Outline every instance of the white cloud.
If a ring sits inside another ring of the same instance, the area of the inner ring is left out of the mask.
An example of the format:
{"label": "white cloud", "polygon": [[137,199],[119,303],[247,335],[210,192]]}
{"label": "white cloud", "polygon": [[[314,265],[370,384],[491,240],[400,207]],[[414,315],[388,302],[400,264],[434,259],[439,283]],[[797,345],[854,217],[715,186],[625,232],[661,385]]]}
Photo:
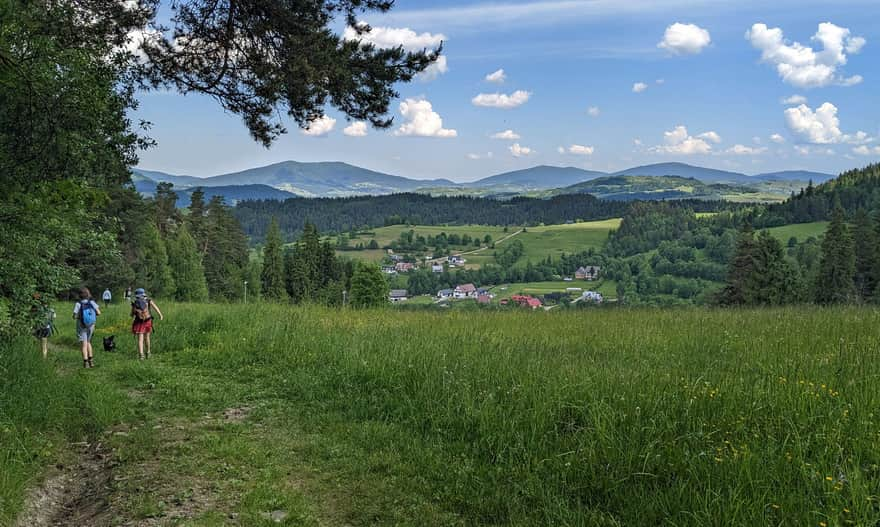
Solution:
{"label": "white cloud", "polygon": [[754,144],[760,144],[762,143],[762,139],[758,136],[753,136],[752,140]]}
{"label": "white cloud", "polygon": [[492,152],[487,152],[486,154],[468,153],[467,156],[468,159],[473,160],[490,159],[494,156]]}
{"label": "white cloud", "polygon": [[[436,48],[447,38],[442,34],[434,34],[426,32],[420,34],[408,28],[374,27],[368,32],[360,34],[349,25],[343,32],[343,39],[348,40],[354,40],[372,44],[380,48],[402,47],[409,52],[416,52],[425,49]],[[426,82],[436,79],[440,75],[448,71],[448,65],[446,55],[440,55],[437,60],[416,77],[420,80]]]}
{"label": "white cloud", "polygon": [[638,138],[634,138],[633,141],[634,146],[641,146],[643,145],[642,141]]}
{"label": "white cloud", "polygon": [[488,82],[499,84],[504,83],[506,79],[506,75],[503,69],[499,69],[496,71],[486,75],[484,79]]}
{"label": "white cloud", "polygon": [[686,54],[695,54],[699,53],[707,46],[711,43],[710,33],[705,29],[693,24],[674,23],[666,28],[663,39],[657,46],[668,51],[673,54],[679,55]]}
{"label": "white cloud", "polygon": [[409,98],[400,103],[400,111],[406,121],[393,133],[397,136],[409,136],[451,138],[457,136],[457,131],[453,129],[444,129],[441,116],[434,111],[430,102],[424,99]]}
{"label": "white cloud", "polygon": [[847,63],[847,53],[852,54],[858,53],[866,42],[864,38],[850,36],[850,30],[835,25],[829,22],[819,23],[817,32],[811,39],[822,45],[822,50],[818,51],[797,42],[789,43],[784,39],[783,31],[779,28],[770,28],[762,23],[755,23],[745,36],[754,47],[762,52],[762,61],[774,65],[783,81],[802,88],[822,87],[834,84],[849,86],[862,82],[862,76],[856,75],[847,78],[837,72],[837,68]]}
{"label": "white cloud", "polygon": [[588,107],[587,114],[592,117],[597,117],[600,115],[601,111],[599,107],[595,106]]}
{"label": "white cloud", "polygon": [[793,95],[788,97],[781,99],[781,104],[786,105],[796,105],[805,104],[808,102],[807,98],[801,95]]}
{"label": "white cloud", "polygon": [[524,104],[530,99],[532,93],[522,90],[517,90],[509,95],[500,93],[488,94],[479,94],[472,99],[472,104],[476,106],[506,109],[515,108]]}
{"label": "white cloud", "polygon": [[654,82],[658,85],[662,85],[665,84],[665,79],[664,79],[660,78],[662,79],[658,79]]}
{"label": "white cloud", "polygon": [[591,156],[594,152],[594,147],[582,145],[573,144],[567,149],[570,154]]}
{"label": "white cloud", "polygon": [[648,87],[648,85],[642,82],[637,82],[633,84],[632,88],[632,92],[635,93],[641,93],[645,91]]}
{"label": "white cloud", "polygon": [[784,113],[787,126],[791,132],[800,137],[804,142],[814,144],[836,144],[840,143],[863,144],[873,140],[864,131],[859,131],[854,134],[844,134],[841,130],[836,106],[829,102],[825,102],[814,111],[804,104],[791,108],[786,109]]}
{"label": "white cloud", "polygon": [[780,144],[782,144],[786,142],[785,138],[781,135],[777,133],[775,133],[770,136],[770,140],[775,143]]}
{"label": "white cloud", "polygon": [[865,156],[872,155],[876,155],[880,156],[880,146],[870,147],[866,145],[862,145],[853,148],[852,152],[856,154]]}
{"label": "white cloud", "polygon": [[837,154],[832,148],[814,147],[798,145],[793,147],[797,154],[805,156],[812,154],[815,154],[831,156]]}
{"label": "white cloud", "polygon": [[423,71],[416,76],[417,79],[424,82],[430,82],[448,71],[447,57],[444,55],[440,55],[435,62],[431,64]]}
{"label": "white cloud", "polygon": [[302,130],[303,135],[318,137],[327,135],[335,127],[336,119],[324,115],[317,119],[312,121],[308,124],[308,128]]}
{"label": "white cloud", "polygon": [[359,34],[353,27],[349,26],[344,29],[343,38],[347,40],[357,40],[365,43],[369,43],[381,48],[403,47],[407,51],[419,51],[423,49],[437,47],[447,38],[442,34],[432,34],[427,32],[419,34],[408,28],[374,27],[368,32]]}
{"label": "white cloud", "polygon": [[712,131],[708,131],[700,134],[696,137],[703,139],[705,139],[714,143],[717,144],[721,143],[722,141],[721,137],[716,132]]}
{"label": "white cloud", "polygon": [[533,152],[531,148],[523,146],[522,147],[519,143],[515,143],[509,147],[510,153],[515,157],[529,156]]}
{"label": "white cloud", "polygon": [[564,154],[566,151],[565,147],[561,146],[558,146],[557,148],[557,152],[560,154]]}
{"label": "white cloud", "polygon": [[737,144],[732,147],[724,151],[729,154],[740,155],[757,155],[765,153],[768,149],[765,147],[752,147],[740,144]]}
{"label": "white cloud", "polygon": [[366,122],[362,121],[355,121],[350,125],[343,129],[343,133],[347,136],[356,137],[363,137],[367,135],[367,126]]}
{"label": "white cloud", "polygon": [[521,138],[521,136],[512,130],[508,129],[491,135],[491,138],[495,139],[510,140],[516,140]]}
{"label": "white cloud", "polygon": [[664,154],[678,154],[683,155],[708,154],[712,152],[712,146],[706,141],[707,137],[712,142],[716,137],[720,143],[720,138],[716,132],[707,132],[700,134],[696,137],[690,136],[686,127],[682,125],[678,125],[671,131],[664,132],[664,144],[649,148],[649,152]]}

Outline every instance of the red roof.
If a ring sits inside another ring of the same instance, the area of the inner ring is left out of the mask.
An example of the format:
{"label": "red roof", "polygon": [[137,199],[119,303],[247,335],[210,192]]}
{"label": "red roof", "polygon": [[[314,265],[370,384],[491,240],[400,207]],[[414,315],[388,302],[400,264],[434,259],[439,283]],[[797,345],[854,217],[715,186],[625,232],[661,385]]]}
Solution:
{"label": "red roof", "polygon": [[468,283],[470,284],[459,285],[456,289],[457,291],[465,293],[470,293],[476,291],[476,287],[472,284]]}
{"label": "red roof", "polygon": [[536,298],[529,298],[526,300],[526,304],[530,307],[534,308],[542,306],[542,304],[540,300]]}

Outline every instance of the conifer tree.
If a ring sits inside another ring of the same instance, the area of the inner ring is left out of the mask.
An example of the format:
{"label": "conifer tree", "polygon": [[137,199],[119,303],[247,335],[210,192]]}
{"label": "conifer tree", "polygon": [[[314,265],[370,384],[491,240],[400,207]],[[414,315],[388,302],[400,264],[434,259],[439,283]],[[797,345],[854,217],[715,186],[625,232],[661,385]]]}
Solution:
{"label": "conifer tree", "polygon": [[723,305],[743,305],[751,303],[750,279],[755,267],[755,259],[756,245],[751,224],[745,223],[740,233],[734,257],[731,262],[726,285],[719,295],[719,303]]}
{"label": "conifer tree", "polygon": [[247,240],[238,222],[224,203],[222,196],[214,196],[209,203],[205,220],[206,251],[203,262],[210,295],[214,298],[229,300],[242,298],[244,293],[244,282],[246,278],[249,259]]}
{"label": "conifer tree", "polygon": [[389,287],[381,271],[377,265],[361,262],[357,266],[354,272],[351,283],[351,305],[354,307],[376,307],[388,304]]}
{"label": "conifer tree", "polygon": [[144,235],[141,241],[143,245],[138,248],[138,256],[134,266],[136,283],[143,287],[153,296],[173,296],[175,292],[175,285],[172,273],[168,261],[168,256],[165,245],[156,226],[152,222],[145,226]]}
{"label": "conifer tree", "polygon": [[757,238],[754,247],[753,267],[747,281],[747,299],[750,304],[765,305],[783,305],[793,302],[797,296],[797,278],[793,268],[785,258],[781,243],[767,231],[762,231]]}
{"label": "conifer tree", "polygon": [[197,188],[191,194],[191,200],[188,213],[186,220],[189,230],[196,243],[199,252],[203,255],[206,251],[206,220],[205,216],[206,212],[204,198],[204,193],[201,188]]}
{"label": "conifer tree", "polygon": [[287,292],[285,288],[284,267],[282,248],[282,240],[277,219],[273,217],[268,230],[266,243],[263,249],[263,262],[262,271],[260,277],[262,296],[268,300],[285,300],[287,297]]}
{"label": "conifer tree", "polygon": [[854,281],[855,273],[855,252],[853,243],[839,199],[835,199],[831,220],[822,243],[822,254],[819,271],[814,288],[814,297],[816,302],[820,304],[838,304],[852,301],[856,294]]}
{"label": "conifer tree", "polygon": [[194,301],[199,302],[206,301],[208,297],[208,290],[201,258],[194,239],[185,225],[180,225],[173,237],[166,242],[169,262],[176,286],[174,298],[181,301]]}
{"label": "conifer tree", "polygon": [[876,234],[869,215],[864,209],[860,209],[855,216],[854,227],[855,273],[854,279],[856,291],[860,301],[865,302],[869,301],[872,297],[876,288],[876,272],[878,251]]}

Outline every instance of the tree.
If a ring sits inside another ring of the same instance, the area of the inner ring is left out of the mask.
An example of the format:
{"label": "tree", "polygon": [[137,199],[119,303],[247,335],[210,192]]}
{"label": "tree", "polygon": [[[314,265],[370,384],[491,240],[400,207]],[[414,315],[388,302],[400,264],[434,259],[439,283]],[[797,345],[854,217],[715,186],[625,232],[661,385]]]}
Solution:
{"label": "tree", "polygon": [[282,241],[277,219],[273,217],[270,224],[266,243],[263,249],[263,265],[261,275],[261,289],[263,298],[270,300],[283,300],[287,298],[287,292],[285,288],[284,271],[284,264],[282,250]]}
{"label": "tree", "polygon": [[206,249],[203,261],[209,292],[212,298],[224,300],[242,299],[244,292],[244,283],[246,279],[249,262],[249,254],[247,240],[240,225],[224,203],[222,196],[214,196],[207,206],[206,225]]}
{"label": "tree", "polygon": [[201,257],[199,253],[194,239],[186,226],[181,225],[170,240],[166,241],[169,265],[174,278],[175,286],[174,298],[181,301],[202,302],[208,300],[208,289]]}
{"label": "tree", "polygon": [[865,302],[871,299],[877,286],[877,277],[876,273],[878,252],[878,243],[875,231],[869,214],[863,209],[859,209],[854,219],[854,232],[855,270],[854,281],[856,293],[861,301]]}
{"label": "tree", "polygon": [[175,285],[168,259],[166,248],[157,228],[153,223],[148,223],[146,227],[142,246],[138,250],[138,257],[134,267],[136,283],[147,290],[150,295],[157,297],[175,295]]}
{"label": "tree", "polygon": [[378,265],[361,262],[357,266],[352,277],[350,295],[352,307],[375,307],[388,304],[389,287]]}
{"label": "tree", "polygon": [[750,223],[745,223],[740,232],[734,257],[730,264],[726,284],[720,293],[718,300],[720,304],[729,306],[736,305],[745,305],[751,303],[750,279],[755,268],[755,258],[756,246],[754,238],[754,232]]}
{"label": "tree", "polygon": [[835,200],[831,220],[825,234],[822,244],[822,256],[820,261],[819,272],[814,287],[814,297],[816,302],[820,304],[833,304],[844,303],[852,301],[856,294],[854,279],[855,275],[855,252],[853,242],[846,223],[844,213],[839,200]]}
{"label": "tree", "polygon": [[763,305],[783,305],[796,301],[798,289],[797,275],[785,257],[781,243],[766,230],[760,233],[754,246],[753,257],[753,268],[747,279],[747,292],[746,296],[750,304]]}
{"label": "tree", "polygon": [[157,184],[155,198],[154,198],[156,218],[156,224],[163,239],[168,239],[177,227],[180,222],[180,214],[177,208],[177,195],[173,190],[173,184],[168,182],[161,182]]}

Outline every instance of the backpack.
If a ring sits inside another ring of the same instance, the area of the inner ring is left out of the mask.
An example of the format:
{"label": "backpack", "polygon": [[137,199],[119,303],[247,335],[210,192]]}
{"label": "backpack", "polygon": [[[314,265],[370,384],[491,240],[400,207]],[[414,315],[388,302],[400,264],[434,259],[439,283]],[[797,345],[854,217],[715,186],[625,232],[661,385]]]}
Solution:
{"label": "backpack", "polygon": [[97,314],[90,300],[85,300],[80,302],[80,309],[79,313],[82,324],[87,327],[95,324],[96,322]]}
{"label": "backpack", "polygon": [[147,321],[151,319],[151,315],[149,307],[149,299],[144,298],[135,300],[132,304],[132,313],[136,320],[141,321]]}

